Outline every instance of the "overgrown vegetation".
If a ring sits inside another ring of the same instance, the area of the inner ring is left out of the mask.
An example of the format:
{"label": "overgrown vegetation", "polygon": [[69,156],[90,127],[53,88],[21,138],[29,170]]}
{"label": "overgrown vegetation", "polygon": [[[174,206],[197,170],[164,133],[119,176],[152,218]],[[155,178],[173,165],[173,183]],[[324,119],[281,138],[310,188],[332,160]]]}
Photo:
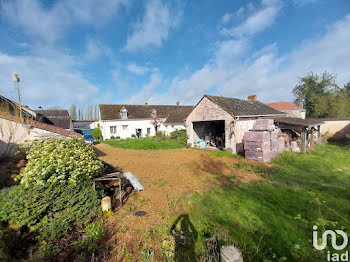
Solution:
{"label": "overgrown vegetation", "polygon": [[299,78],[299,82],[294,89],[293,92],[295,96],[297,104],[302,104],[304,109],[306,109],[307,117],[312,118],[335,118],[350,117],[350,81],[342,88],[335,83],[335,76],[326,72],[325,72],[320,76],[312,73],[312,72],[307,75]]}
{"label": "overgrown vegetation", "polygon": [[[267,180],[261,183],[247,184],[242,182],[223,185],[212,193],[199,193],[193,196],[188,212],[188,224],[192,226],[183,227],[182,231],[188,230],[191,238],[195,231],[195,252],[189,257],[189,261],[196,261],[201,257],[206,257],[208,248],[208,239],[220,231],[225,236],[218,240],[219,245],[228,244],[234,244],[242,250],[245,261],[296,261],[300,262],[325,261],[328,249],[321,252],[314,249],[312,245],[312,237],[313,225],[317,225],[319,230],[332,229],[339,229],[350,232],[350,146],[323,145],[306,154],[299,154],[286,152],[273,161],[273,165],[251,165],[243,162],[235,167],[247,171],[260,173]],[[183,257],[192,253],[179,254]]]}
{"label": "overgrown vegetation", "polygon": [[180,142],[184,145],[188,144],[187,143],[187,135],[186,130],[176,130],[178,131],[173,131],[170,135],[171,139],[172,139],[176,140]]}
{"label": "overgrown vegetation", "polygon": [[76,185],[81,182],[91,179],[101,173],[103,165],[102,163],[97,157],[91,146],[87,146],[80,140],[76,138],[66,139],[60,138],[62,139],[56,139],[38,140],[31,143],[27,156],[28,162],[24,170],[16,179],[21,181],[22,185],[27,187],[37,184],[43,186],[46,184],[68,183],[72,185]]}
{"label": "overgrown vegetation", "polygon": [[[174,131],[177,132],[173,135],[171,135],[175,132],[172,132],[170,137],[165,135],[161,132],[157,132],[157,136],[153,137],[137,138],[133,139],[111,140],[104,140],[103,143],[107,144],[114,147],[127,149],[142,150],[168,149],[184,148],[186,141],[186,133],[184,131],[178,132],[180,131]],[[185,137],[184,134],[185,133]]]}
{"label": "overgrown vegetation", "polygon": [[[20,242],[25,235],[31,234],[31,242],[26,244],[31,246],[38,259],[48,259],[48,255],[54,256],[64,248],[71,248],[60,244],[60,240],[70,234],[77,228],[82,228],[86,227],[85,231],[89,232],[89,224],[96,218],[101,215],[100,203],[103,193],[93,188],[92,178],[100,174],[103,165],[97,158],[91,146],[86,145],[79,139],[49,139],[42,141],[35,141],[30,145],[27,157],[28,161],[26,168],[19,174],[20,185],[0,190],[0,221],[5,227],[1,230],[3,238],[8,238],[8,229],[11,228],[20,234],[10,241]],[[11,249],[7,249],[5,244],[4,248],[0,247],[0,253],[4,253],[4,261],[23,258],[23,254],[19,258],[17,253],[12,253]],[[71,244],[69,240],[63,242],[67,245]],[[10,254],[6,254],[5,250],[10,250]],[[87,243],[91,243],[90,239]]]}

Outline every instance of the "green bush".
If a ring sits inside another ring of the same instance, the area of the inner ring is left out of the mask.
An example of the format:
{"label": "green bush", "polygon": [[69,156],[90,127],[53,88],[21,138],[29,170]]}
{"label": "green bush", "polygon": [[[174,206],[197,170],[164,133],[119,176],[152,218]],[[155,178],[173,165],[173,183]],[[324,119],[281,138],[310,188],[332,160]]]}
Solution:
{"label": "green bush", "polygon": [[84,144],[82,140],[74,138],[68,139],[61,138],[59,139],[51,139],[34,141],[30,146],[27,157],[28,162],[25,168],[16,178],[16,180],[20,180],[23,186],[29,186],[37,184],[44,186],[46,183],[51,184],[56,184],[60,183],[67,184],[76,185],[80,182],[88,180],[100,174],[102,170],[103,164],[97,157],[92,147],[88,145]]}
{"label": "green bush", "polygon": [[38,184],[27,187],[20,185],[4,189],[0,191],[0,220],[19,227],[24,226],[28,226],[33,231],[38,233],[42,239],[46,239],[50,240],[62,237],[72,230],[75,224],[89,224],[93,218],[102,215],[100,207],[100,201],[103,192],[97,191],[93,188],[92,181],[85,181],[76,185],[64,184],[46,184],[42,186]]}
{"label": "green bush", "polygon": [[174,139],[184,144],[185,146],[187,143],[187,135],[186,130],[176,130],[178,131],[173,131],[170,135],[171,139]]}
{"label": "green bush", "polygon": [[92,132],[92,137],[93,135],[96,140],[100,140],[102,137],[102,132],[99,125],[97,126],[99,127],[94,128]]}
{"label": "green bush", "polygon": [[75,245],[77,249],[86,249],[93,244],[99,241],[105,236],[105,232],[103,228],[103,223],[102,221],[98,221],[90,224],[85,227],[85,233],[81,239],[79,241],[75,242]]}

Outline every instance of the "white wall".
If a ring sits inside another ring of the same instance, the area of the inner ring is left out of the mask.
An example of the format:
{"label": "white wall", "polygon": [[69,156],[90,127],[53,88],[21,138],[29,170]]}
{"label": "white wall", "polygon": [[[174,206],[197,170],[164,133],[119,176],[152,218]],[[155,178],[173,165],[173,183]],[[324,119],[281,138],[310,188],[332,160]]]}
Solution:
{"label": "white wall", "polygon": [[183,124],[176,124],[172,125],[168,124],[166,125],[162,125],[158,128],[159,130],[160,131],[165,132],[166,135],[170,135],[173,132],[179,130],[186,130],[186,126],[185,123]]}
{"label": "white wall", "polygon": [[2,118],[0,118],[0,156],[6,149],[8,144],[20,144],[26,141],[33,141],[31,140],[50,138],[65,137],[65,136],[55,133],[38,128],[21,124],[13,121]]}
{"label": "white wall", "polygon": [[[136,135],[136,129],[142,129],[141,137],[146,137],[147,132],[147,128],[150,128],[150,135],[148,136],[154,136],[155,134],[155,129],[150,119],[146,120],[116,120],[104,121],[100,121],[100,126],[102,133],[104,139],[110,139],[112,135],[113,136],[115,137],[119,136],[122,139],[131,138],[133,133],[134,134]],[[110,127],[112,126],[116,126],[117,130],[116,134],[111,134],[110,131]],[[128,127],[124,131],[123,127],[124,125]]]}
{"label": "white wall", "polygon": [[[132,120],[128,119],[129,120],[100,120],[100,126],[102,133],[103,139],[110,139],[113,135],[115,139],[115,137],[119,137],[122,139],[132,138],[132,134],[136,134],[136,129],[142,129],[141,137],[146,137],[147,132],[147,128],[150,128],[150,134],[147,136],[155,136],[156,134],[154,126],[151,119]],[[184,122],[184,124],[176,124],[172,125],[168,124],[166,125],[162,124],[158,127],[158,131],[161,131],[168,135],[172,132],[178,130],[186,130],[186,126]],[[110,132],[110,126],[117,126],[117,134],[111,134]],[[125,124],[127,126],[126,130],[122,129]]]}

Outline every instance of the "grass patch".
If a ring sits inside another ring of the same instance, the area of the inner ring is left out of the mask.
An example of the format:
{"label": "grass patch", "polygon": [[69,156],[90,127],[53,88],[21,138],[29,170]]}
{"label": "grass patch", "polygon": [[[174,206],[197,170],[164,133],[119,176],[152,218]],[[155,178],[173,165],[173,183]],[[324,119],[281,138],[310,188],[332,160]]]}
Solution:
{"label": "grass patch", "polygon": [[236,154],[233,154],[229,152],[225,151],[218,151],[216,152],[212,152],[211,154],[216,157],[227,157],[236,158],[240,158],[242,157]]}
{"label": "grass patch", "polygon": [[167,149],[171,149],[184,148],[184,144],[180,141],[166,137],[167,138],[161,137],[150,137],[146,138],[125,139],[119,140],[106,140],[101,143],[103,143],[118,148],[128,149],[141,150],[146,150]]}
{"label": "grass patch", "polygon": [[165,184],[165,182],[163,181],[160,182],[156,185],[159,187],[163,187]]}
{"label": "grass patch", "polygon": [[[186,214],[182,214],[175,222],[173,228],[177,225],[190,241],[186,247],[178,247],[176,256],[185,258],[189,261],[197,261],[201,256],[205,257],[207,246],[205,240],[219,232],[225,232],[225,236],[219,241],[220,245],[233,243],[243,251],[244,261],[296,261],[300,262],[319,261],[326,261],[327,248],[321,252],[314,249],[312,245],[313,224],[319,227],[319,237],[325,229],[340,229],[350,233],[350,146],[324,145],[306,154],[284,153],[273,161],[273,167],[245,164],[236,167],[249,171],[261,173],[267,179],[264,183],[233,185],[222,187],[211,193],[198,193],[192,197],[192,204]],[[332,247],[329,240],[328,248]]]}

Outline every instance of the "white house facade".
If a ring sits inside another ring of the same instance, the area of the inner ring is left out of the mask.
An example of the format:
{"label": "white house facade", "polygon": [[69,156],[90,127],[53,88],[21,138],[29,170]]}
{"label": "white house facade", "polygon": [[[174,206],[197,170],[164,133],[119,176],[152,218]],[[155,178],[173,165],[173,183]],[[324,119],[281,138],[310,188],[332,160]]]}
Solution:
{"label": "white house facade", "polygon": [[182,106],[178,105],[174,106],[168,105],[107,105],[103,104],[99,106],[100,115],[99,122],[103,138],[104,139],[125,139],[135,137],[148,137],[156,135],[156,129],[168,135],[172,132],[177,130],[186,129],[185,120],[194,107],[190,106]]}

